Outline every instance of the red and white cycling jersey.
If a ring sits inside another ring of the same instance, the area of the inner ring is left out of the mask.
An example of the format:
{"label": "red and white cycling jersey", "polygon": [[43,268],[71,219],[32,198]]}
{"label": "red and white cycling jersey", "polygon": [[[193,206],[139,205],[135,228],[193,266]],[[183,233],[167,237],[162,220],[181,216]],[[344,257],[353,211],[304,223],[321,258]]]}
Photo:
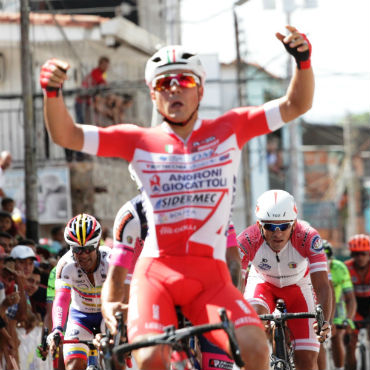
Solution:
{"label": "red and white cycling jersey", "polygon": [[[114,223],[113,231],[114,239],[114,246],[111,253],[110,261],[110,265],[120,266],[128,269],[128,271],[125,282],[126,284],[130,284],[135,265],[138,257],[140,256],[147,233],[147,222],[142,203],[141,195],[139,195],[124,204],[117,213]],[[233,224],[230,224],[228,229],[227,238],[227,248],[237,246],[236,233]]]}
{"label": "red and white cycling jersey", "polygon": [[283,287],[299,283],[309,273],[313,273],[319,271],[327,271],[327,263],[324,251],[323,253],[322,241],[316,230],[311,227],[305,222],[301,221],[297,221],[295,228],[290,239],[284,248],[278,253],[274,252],[267,244],[261,233],[257,224],[251,226],[238,235],[238,240],[239,246],[243,254],[242,263],[242,268],[246,270],[250,261],[251,267],[248,278],[254,276],[277,287]]}
{"label": "red and white cycling jersey", "polygon": [[360,320],[367,317],[370,313],[370,268],[365,277],[361,277],[356,270],[353,259],[349,260],[345,261],[346,266],[348,267],[353,285],[357,303],[357,315],[356,319]]}
{"label": "red and white cycling jersey", "polygon": [[281,118],[278,101],[273,101],[259,107],[237,108],[214,120],[197,120],[190,136],[185,140],[176,135],[167,122],[153,128],[145,128],[129,124],[116,125],[105,128],[85,125],[81,126],[84,131],[84,144],[82,151],[100,156],[119,157],[131,162],[138,184],[142,188],[149,229],[142,253],[142,257],[157,257],[166,255],[179,256],[187,255],[209,257],[225,261],[226,236],[236,185],[236,178],[243,144],[253,137],[268,133],[279,128],[284,124]]}
{"label": "red and white cycling jersey", "polygon": [[[262,305],[269,312],[273,311],[278,298],[284,299],[288,312],[310,312],[314,310],[314,298],[311,284],[310,273],[321,271],[327,271],[327,263],[323,248],[321,239],[316,230],[312,228],[305,222],[298,220],[290,239],[284,248],[278,253],[274,252],[267,244],[263,237],[257,224],[250,226],[237,237],[242,254],[242,266],[244,271],[251,262],[251,266],[248,276],[244,297],[251,305]],[[291,331],[294,345],[296,350],[308,350],[318,352],[320,347],[312,326],[314,319],[303,319],[301,320],[290,320],[287,324]]]}

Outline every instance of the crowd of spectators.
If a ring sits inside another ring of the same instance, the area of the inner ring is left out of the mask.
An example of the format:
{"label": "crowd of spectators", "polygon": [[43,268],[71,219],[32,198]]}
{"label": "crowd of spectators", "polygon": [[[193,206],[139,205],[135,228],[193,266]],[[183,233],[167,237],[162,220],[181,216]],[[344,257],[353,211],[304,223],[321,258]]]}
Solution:
{"label": "crowd of spectators", "polygon": [[[65,253],[65,246],[56,238],[62,227],[55,227],[52,231],[52,236],[49,240],[42,239],[40,245],[29,239],[17,231],[17,223],[13,218],[11,213],[2,209],[0,213],[0,333],[0,368],[15,369],[20,368],[19,350],[20,342],[18,331],[22,327],[27,335],[35,328],[43,325],[46,312],[46,291],[50,270],[56,265],[58,253]],[[10,198],[3,198],[3,203]]]}
{"label": "crowd of spectators", "polygon": [[[21,339],[20,330],[27,335],[37,328],[40,334],[42,326],[51,330],[51,314],[52,300],[48,303],[47,294],[48,282],[51,271],[55,269],[58,259],[68,251],[64,238],[64,225],[57,225],[50,229],[50,235],[40,238],[37,244],[34,240],[26,238],[24,221],[14,206],[14,199],[5,196],[1,201],[0,220],[0,369],[21,369],[25,368],[20,358]],[[32,337],[33,343],[28,343],[28,347],[32,350],[34,356],[36,356],[36,349],[42,340],[38,334],[36,340]],[[112,240],[109,236],[109,230],[105,227],[102,243],[112,246]]]}

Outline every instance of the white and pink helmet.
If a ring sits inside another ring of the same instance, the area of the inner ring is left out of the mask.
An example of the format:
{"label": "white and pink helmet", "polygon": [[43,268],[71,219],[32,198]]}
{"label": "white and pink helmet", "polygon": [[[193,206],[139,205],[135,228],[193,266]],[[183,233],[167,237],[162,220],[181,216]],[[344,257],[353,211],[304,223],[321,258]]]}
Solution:
{"label": "white and pink helmet", "polygon": [[289,221],[296,220],[298,211],[296,205],[294,198],[291,194],[283,190],[270,190],[263,193],[257,200],[255,214],[258,220],[262,221]]}

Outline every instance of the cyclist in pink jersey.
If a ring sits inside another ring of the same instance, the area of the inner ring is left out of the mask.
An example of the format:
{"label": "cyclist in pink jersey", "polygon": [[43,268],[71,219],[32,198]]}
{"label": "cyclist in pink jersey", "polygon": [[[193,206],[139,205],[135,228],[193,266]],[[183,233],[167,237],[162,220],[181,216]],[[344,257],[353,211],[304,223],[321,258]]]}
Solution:
{"label": "cyclist in pink jersey", "polygon": [[[67,62],[53,59],[46,62],[41,69],[40,82],[45,94],[44,106],[46,126],[54,142],[62,146],[96,155],[121,158],[130,162],[143,195],[148,221],[148,231],[143,250],[137,263],[131,285],[128,316],[128,337],[132,342],[163,331],[164,326],[177,323],[175,306],[179,305],[187,318],[195,325],[219,320],[217,312],[223,305],[235,325],[237,337],[246,369],[268,369],[267,343],[261,323],[256,314],[233,285],[225,261],[226,234],[230,216],[242,146],[250,139],[273,131],[307,111],[312,105],[314,86],[313,72],[310,63],[310,45],[306,37],[291,26],[287,26],[288,35],[275,34],[298,64],[285,97],[257,107],[245,107],[234,109],[214,120],[199,120],[198,109],[204,90],[205,72],[198,56],[179,46],[169,46],[161,49],[148,60],[145,76],[152,98],[164,122],[157,127],[146,128],[128,124],[117,125],[104,128],[75,124],[66,107],[60,89],[66,78]],[[168,345],[136,350],[134,355],[140,369],[166,369],[171,355]],[[207,338],[230,353],[225,333],[217,331],[207,334]],[[109,304],[111,298],[107,296],[102,307],[104,317],[110,317],[118,307]]]}
{"label": "cyclist in pink jersey", "polygon": [[274,311],[277,299],[284,299],[288,312],[313,312],[315,305],[315,295],[317,300],[323,307],[326,321],[319,336],[315,332],[314,319],[307,319],[291,320],[287,322],[295,349],[295,364],[297,370],[312,370],[317,369],[317,362],[320,343],[330,337],[331,292],[328,279],[326,258],[319,233],[305,222],[297,220],[297,209],[293,196],[282,190],[268,190],[257,199],[256,210],[257,223],[246,228],[237,238],[243,255],[242,264],[243,268],[251,264],[244,296],[254,308],[258,314],[265,314]]}

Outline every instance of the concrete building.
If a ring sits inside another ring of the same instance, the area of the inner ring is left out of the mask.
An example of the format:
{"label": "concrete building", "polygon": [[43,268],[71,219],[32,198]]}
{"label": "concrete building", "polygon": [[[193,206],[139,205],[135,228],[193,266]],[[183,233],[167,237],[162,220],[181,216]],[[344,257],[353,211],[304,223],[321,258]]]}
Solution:
{"label": "concrete building", "polygon": [[[125,163],[114,159],[98,158],[90,158],[86,161],[66,163],[64,149],[50,142],[44,128],[42,110],[42,93],[38,83],[39,68],[48,58],[55,57],[68,61],[71,66],[68,79],[63,88],[65,99],[72,115],[75,96],[80,88],[82,79],[92,68],[96,67],[99,56],[104,55],[108,56],[112,62],[107,74],[107,80],[112,92],[130,97],[131,102],[124,114],[124,122],[150,124],[152,105],[148,91],[143,79],[146,60],[165,41],[126,19],[119,17],[111,19],[99,16],[83,15],[42,14],[30,13],[30,37],[35,85],[35,130],[37,130],[37,160],[40,171],[39,178],[39,210],[42,235],[50,228],[50,224],[63,223],[72,215],[82,211],[92,213],[101,219],[103,224],[111,226],[116,213],[122,203],[137,193],[136,186],[130,178]],[[20,49],[20,13],[4,13],[0,14],[0,147],[11,152],[14,160],[12,168],[7,175],[9,195],[15,197],[19,208],[24,211],[23,171],[24,151]],[[63,188],[64,200],[60,201],[60,207],[46,207],[46,194]]]}

